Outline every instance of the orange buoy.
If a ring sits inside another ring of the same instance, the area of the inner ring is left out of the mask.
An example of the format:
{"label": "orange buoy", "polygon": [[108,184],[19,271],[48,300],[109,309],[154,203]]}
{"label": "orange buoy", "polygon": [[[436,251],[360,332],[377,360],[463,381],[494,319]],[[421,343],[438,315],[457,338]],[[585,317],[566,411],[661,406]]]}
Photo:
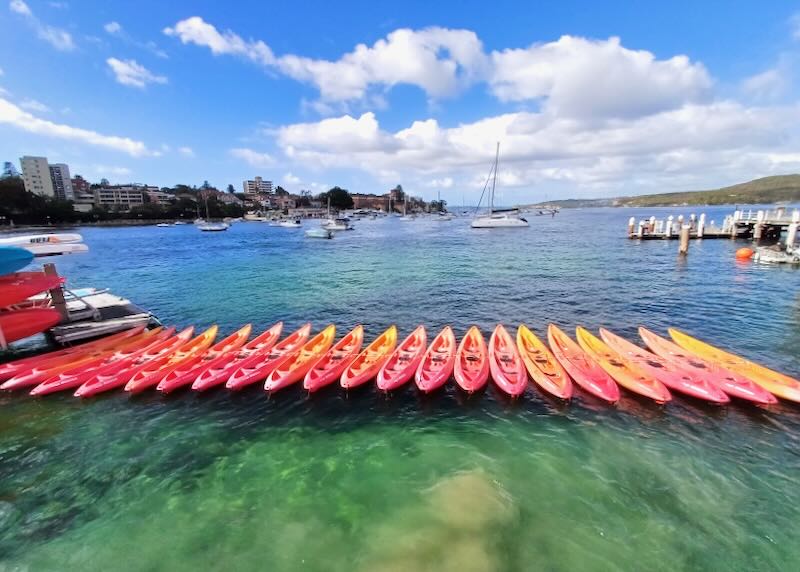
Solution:
{"label": "orange buoy", "polygon": [[744,247],[738,249],[735,254],[736,259],[743,260],[749,259],[753,257],[754,251],[750,248]]}

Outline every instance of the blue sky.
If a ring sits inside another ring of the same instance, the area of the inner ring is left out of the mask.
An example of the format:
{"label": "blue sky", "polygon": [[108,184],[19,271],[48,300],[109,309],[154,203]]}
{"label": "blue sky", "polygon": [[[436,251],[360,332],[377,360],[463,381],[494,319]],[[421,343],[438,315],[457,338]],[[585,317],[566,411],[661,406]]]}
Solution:
{"label": "blue sky", "polygon": [[501,141],[500,200],[510,203],[559,198],[601,196],[707,188],[767,175],[800,171],[798,72],[800,61],[800,12],[793,2],[562,2],[558,3],[470,2],[337,3],[325,2],[104,2],[1,0],[0,23],[0,160],[17,160],[22,154],[45,155],[53,162],[65,162],[88,179],[166,185],[212,183],[221,187],[258,174],[292,190],[319,191],[336,184],[358,192],[382,192],[398,183],[415,194],[430,198],[439,193],[452,204],[475,201],[488,171],[496,141]]}

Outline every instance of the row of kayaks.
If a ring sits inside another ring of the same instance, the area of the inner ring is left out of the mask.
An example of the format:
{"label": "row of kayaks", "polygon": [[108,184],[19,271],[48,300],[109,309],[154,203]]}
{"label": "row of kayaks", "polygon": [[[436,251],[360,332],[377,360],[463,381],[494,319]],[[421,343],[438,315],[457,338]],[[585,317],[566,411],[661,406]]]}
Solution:
{"label": "row of kayaks", "polygon": [[599,337],[578,326],[575,340],[552,323],[547,328],[546,342],[524,325],[519,325],[514,338],[503,325],[497,325],[487,342],[479,328],[472,326],[458,342],[452,328],[446,326],[429,341],[427,329],[421,325],[399,342],[397,328],[393,325],[365,346],[363,327],[359,325],[337,340],[334,324],[313,335],[310,323],[282,338],[283,324],[279,322],[250,340],[251,324],[216,342],[218,328],[214,325],[196,336],[192,326],[177,333],[174,327],[138,328],[77,346],[0,365],[0,390],[28,389],[33,396],[70,390],[78,397],[88,397],[120,388],[132,394],[154,389],[166,394],[185,387],[199,392],[221,386],[236,391],[260,382],[270,393],[299,383],[310,393],[335,383],[348,390],[374,382],[380,391],[392,392],[412,383],[422,392],[432,393],[451,381],[468,394],[482,390],[491,380],[500,391],[514,398],[522,395],[531,383],[545,394],[569,401],[576,387],[593,396],[613,404],[620,399],[621,389],[662,404],[671,401],[673,392],[721,405],[735,398],[765,405],[777,403],[776,397],[800,403],[800,381],[705,343],[677,330],[669,329],[670,340],[642,327],[638,330],[647,350],[601,327]]}

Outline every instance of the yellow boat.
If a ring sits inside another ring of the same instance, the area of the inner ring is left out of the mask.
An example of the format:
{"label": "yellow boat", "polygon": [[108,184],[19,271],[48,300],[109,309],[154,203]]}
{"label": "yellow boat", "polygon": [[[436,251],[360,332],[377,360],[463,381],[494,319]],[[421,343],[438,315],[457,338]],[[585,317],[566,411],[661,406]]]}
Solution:
{"label": "yellow boat", "polygon": [[675,342],[684,349],[703,359],[717,364],[729,370],[744,376],[751,380],[777,397],[796,402],[800,402],[800,382],[796,379],[770,369],[744,358],[717,348],[673,328],[669,328],[668,332]]}
{"label": "yellow boat", "polygon": [[571,381],[569,376],[544,342],[529,329],[525,324],[518,326],[516,341],[518,349],[528,372],[534,382],[547,392],[561,399],[568,400],[572,397],[573,390]]}
{"label": "yellow boat", "polygon": [[376,377],[381,368],[391,356],[396,346],[397,340],[397,327],[392,325],[372,342],[369,346],[362,351],[340,376],[340,383],[343,388],[348,389],[361,385]]}

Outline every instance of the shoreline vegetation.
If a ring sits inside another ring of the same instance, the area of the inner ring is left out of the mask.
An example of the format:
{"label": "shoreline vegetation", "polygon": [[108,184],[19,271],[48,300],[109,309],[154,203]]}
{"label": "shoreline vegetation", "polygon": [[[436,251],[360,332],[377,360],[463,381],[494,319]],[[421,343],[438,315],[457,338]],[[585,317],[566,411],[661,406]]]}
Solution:
{"label": "shoreline vegetation", "polygon": [[800,202],[800,174],[791,174],[765,177],[734,185],[710,190],[663,193],[633,196],[597,199],[570,199],[549,201],[528,205],[532,208],[547,206],[557,206],[562,208],[609,207],[657,207],[680,206],[715,206],[745,204],[749,205]]}

